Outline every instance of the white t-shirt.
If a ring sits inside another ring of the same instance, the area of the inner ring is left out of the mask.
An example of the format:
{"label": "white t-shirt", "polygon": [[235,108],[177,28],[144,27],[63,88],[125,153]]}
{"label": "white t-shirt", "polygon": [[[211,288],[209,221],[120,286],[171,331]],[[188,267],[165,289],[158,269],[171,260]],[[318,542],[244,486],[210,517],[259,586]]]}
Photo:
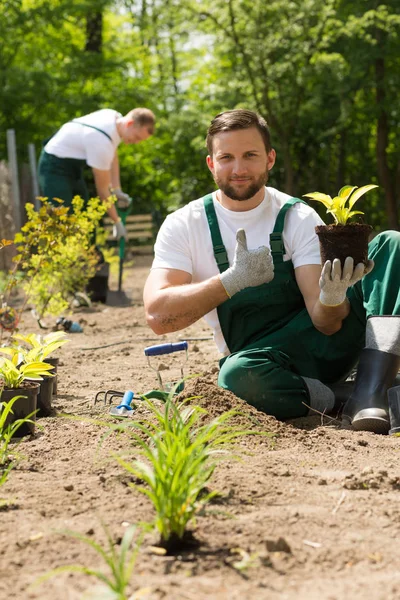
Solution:
{"label": "white t-shirt", "polygon": [[[151,269],[162,268],[178,269],[191,274],[193,283],[200,282],[217,275],[219,271],[214,255],[209,227],[202,199],[197,199],[167,216],[159,231],[155,246],[155,257]],[[216,199],[216,192],[213,193],[213,201],[223,242],[227,252],[230,266],[233,262],[236,241],[236,232],[240,227],[245,230],[249,249],[255,249],[262,245],[269,247],[269,235],[273,230],[279,209],[292,197],[269,186],[265,191],[264,199],[260,205],[249,211],[237,212],[226,209]],[[315,232],[315,226],[324,223],[311,207],[302,203],[296,203],[289,211],[286,216],[283,234],[283,240],[286,252],[283,260],[292,260],[294,268],[310,264],[320,264],[320,254],[318,238]],[[219,323],[216,308],[203,317],[213,330],[214,338],[220,352],[226,354],[228,350]]]}
{"label": "white t-shirt", "polygon": [[[49,141],[43,149],[48,153],[54,155],[60,158],[68,158],[85,160],[88,166],[101,170],[109,170],[111,166],[117,148],[121,140],[116,127],[116,119],[122,115],[117,111],[110,109],[102,109],[76,119],[63,125]],[[99,128],[110,136],[111,140],[107,138],[104,134],[91,127],[80,125],[80,122]]]}

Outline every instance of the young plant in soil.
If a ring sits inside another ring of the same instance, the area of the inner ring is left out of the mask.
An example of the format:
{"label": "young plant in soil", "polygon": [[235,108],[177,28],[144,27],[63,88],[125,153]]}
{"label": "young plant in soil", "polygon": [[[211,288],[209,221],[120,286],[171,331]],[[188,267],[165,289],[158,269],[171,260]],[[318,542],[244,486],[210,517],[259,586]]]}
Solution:
{"label": "young plant in soil", "polygon": [[140,590],[132,595],[128,590],[143,537],[143,530],[135,543],[133,540],[137,529],[137,525],[131,525],[127,529],[118,547],[106,527],[103,526],[107,536],[108,548],[106,549],[88,537],[72,531],[67,531],[63,534],[73,537],[94,549],[108,567],[110,576],[103,571],[80,565],[66,565],[52,570],[40,577],[31,587],[34,588],[50,578],[60,573],[71,572],[78,572],[95,578],[100,581],[100,587],[96,587],[92,594],[85,594],[85,598],[93,598],[93,600],[132,600],[141,597]]}
{"label": "young plant in soil", "polygon": [[319,238],[321,258],[322,265],[328,260],[332,261],[336,258],[340,259],[342,267],[347,256],[353,257],[355,265],[361,262],[367,265],[368,257],[368,242],[372,227],[368,224],[353,222],[348,222],[353,216],[365,214],[360,211],[353,210],[354,205],[364,194],[379,186],[372,184],[360,187],[347,185],[339,190],[338,195],[333,198],[326,194],[318,192],[309,193],[304,195],[323,204],[327,208],[327,213],[333,216],[335,223],[328,225],[323,225],[316,226],[315,230]]}
{"label": "young plant in soil", "polygon": [[12,455],[10,452],[9,446],[12,439],[17,433],[21,426],[28,422],[33,422],[29,420],[35,413],[28,415],[24,418],[15,420],[11,423],[8,423],[8,418],[12,411],[14,403],[18,401],[21,396],[15,396],[8,402],[0,402],[0,486],[4,484],[10,472],[18,461],[20,457],[15,450],[16,446],[14,443]]}
{"label": "young plant in soil", "polygon": [[161,411],[151,400],[144,398],[155,422],[149,420],[133,421],[110,427],[122,431],[127,431],[140,449],[138,453],[144,458],[131,462],[117,455],[118,461],[130,474],[146,483],[146,487],[131,483],[130,485],[151,500],[156,513],[155,526],[161,536],[160,545],[171,554],[193,541],[187,527],[199,511],[219,492],[207,490],[207,485],[219,461],[234,456],[226,450],[237,439],[247,435],[262,434],[258,432],[241,430],[228,424],[230,419],[239,413],[233,409],[217,417],[209,423],[201,424],[200,419],[208,412],[198,406],[185,406],[192,398],[176,404],[172,391]]}

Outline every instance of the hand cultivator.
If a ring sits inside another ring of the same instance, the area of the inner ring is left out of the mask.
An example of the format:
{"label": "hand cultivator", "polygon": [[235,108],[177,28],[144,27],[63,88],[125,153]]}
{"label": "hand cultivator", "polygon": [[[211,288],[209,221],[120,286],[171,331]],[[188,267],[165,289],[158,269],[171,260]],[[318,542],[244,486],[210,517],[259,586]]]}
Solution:
{"label": "hand cultivator", "polygon": [[[133,401],[135,399],[142,399],[145,397],[151,399],[157,399],[165,402],[171,392],[176,394],[184,389],[184,381],[163,383],[159,367],[152,366],[151,357],[159,356],[173,353],[185,350],[186,356],[185,364],[188,359],[188,344],[186,340],[178,343],[170,343],[152,346],[145,348],[144,351],[149,367],[156,372],[159,385],[159,389],[153,389],[136,396],[132,390],[124,391],[111,390],[101,391],[96,394],[94,402],[95,404],[102,401],[106,405],[112,403],[115,398],[122,398],[122,401],[116,406],[111,407],[110,414],[119,417],[128,417],[132,415],[136,407]],[[184,378],[183,363],[180,367],[181,377],[182,381]]]}

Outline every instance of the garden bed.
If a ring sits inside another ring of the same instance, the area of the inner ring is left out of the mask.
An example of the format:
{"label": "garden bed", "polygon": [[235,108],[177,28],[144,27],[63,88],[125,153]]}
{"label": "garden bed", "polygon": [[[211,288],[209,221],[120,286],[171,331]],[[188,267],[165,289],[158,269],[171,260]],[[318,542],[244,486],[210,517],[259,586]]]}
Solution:
{"label": "garden bed", "polygon": [[[0,598],[76,600],[96,584],[91,578],[77,573],[62,573],[34,589],[28,588],[39,576],[56,567],[73,564],[101,568],[99,558],[89,546],[59,532],[69,529],[105,544],[104,522],[116,542],[122,538],[128,524],[152,520],[153,512],[147,499],[129,486],[130,477],[109,455],[124,447],[126,439],[112,435],[99,445],[105,430],[87,419],[103,419],[109,410],[102,403],[92,404],[97,391],[109,389],[130,390],[140,393],[158,386],[155,373],[148,367],[143,351],[147,345],[188,338],[207,338],[189,341],[189,358],[184,374],[203,373],[201,378],[187,381],[185,393],[203,396],[197,401],[215,417],[220,411],[238,407],[244,414],[236,418],[240,427],[271,432],[273,437],[249,436],[235,446],[243,460],[224,462],[216,470],[210,485],[221,493],[199,514],[193,533],[200,546],[173,556],[154,554],[155,534],[145,534],[132,581],[132,589],[141,599],[204,600],[327,598],[395,599],[400,597],[400,577],[397,536],[400,530],[400,439],[344,430],[318,416],[283,424],[252,409],[231,394],[216,387],[218,356],[208,328],[200,322],[182,332],[156,338],[145,324],[142,302],[142,289],[151,257],[137,257],[134,268],[126,269],[125,290],[134,304],[122,308],[100,305],[74,313],[74,320],[80,320],[84,333],[69,335],[71,342],[60,349],[58,396],[54,403],[58,415],[37,420],[42,427],[33,440],[25,439],[19,448],[26,458],[12,471],[6,484],[0,488],[0,497],[8,501],[0,513]],[[160,371],[164,381],[175,378],[182,356],[177,355],[162,361],[166,368],[172,360],[172,368]],[[29,312],[25,312],[21,331],[40,331]],[[101,596],[95,591],[91,597],[99,600]]]}

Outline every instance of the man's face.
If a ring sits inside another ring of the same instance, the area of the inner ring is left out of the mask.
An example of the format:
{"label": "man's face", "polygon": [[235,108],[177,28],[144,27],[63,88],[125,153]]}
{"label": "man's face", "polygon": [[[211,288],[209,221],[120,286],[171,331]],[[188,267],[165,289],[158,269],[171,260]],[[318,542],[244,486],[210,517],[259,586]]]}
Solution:
{"label": "man's face", "polygon": [[207,157],[207,163],[217,185],[227,197],[233,200],[242,201],[249,200],[265,185],[268,179],[268,172],[272,167],[275,161],[275,153],[273,149],[267,154],[263,139],[257,128],[253,127],[246,129],[218,133],[213,140],[213,155]]}
{"label": "man's face", "polygon": [[149,125],[140,126],[133,121],[129,121],[126,126],[123,132],[123,141],[127,144],[135,144],[144,141],[150,137],[151,133],[151,129]]}

